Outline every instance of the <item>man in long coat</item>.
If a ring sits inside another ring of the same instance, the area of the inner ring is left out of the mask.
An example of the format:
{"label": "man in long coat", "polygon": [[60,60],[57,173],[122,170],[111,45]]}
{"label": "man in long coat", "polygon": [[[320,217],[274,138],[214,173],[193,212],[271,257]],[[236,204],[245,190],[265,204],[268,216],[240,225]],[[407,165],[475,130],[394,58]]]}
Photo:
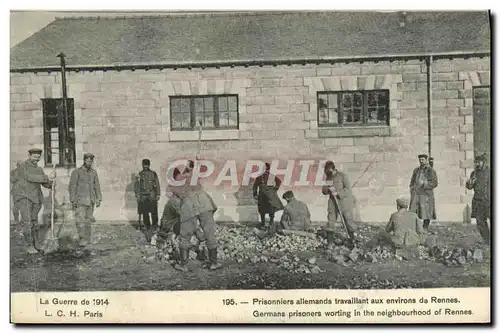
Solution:
{"label": "man in long coat", "polygon": [[16,185],[13,189],[13,199],[20,211],[21,217],[20,223],[24,242],[25,251],[30,254],[37,253],[38,242],[42,240],[47,229],[45,225],[39,225],[38,220],[38,215],[41,209],[43,201],[43,194],[40,186],[51,188],[55,173],[51,173],[50,178],[46,175],[41,167],[37,166],[42,153],[42,149],[29,149],[29,158],[15,170],[14,175],[16,181]]}
{"label": "man in long coat", "polygon": [[150,242],[153,233],[157,231],[158,225],[158,204],[161,194],[159,179],[156,172],[150,169],[151,163],[149,159],[144,159],[142,162],[143,170],[139,172],[134,188],[136,198],[138,202],[138,212],[142,215],[144,224],[146,228],[145,232],[147,241]]}
{"label": "man in long coat", "polygon": [[491,225],[490,187],[490,170],[486,163],[486,155],[482,155],[475,158],[475,170],[471,173],[470,178],[466,183],[466,188],[470,190],[474,189],[474,195],[472,201],[472,208],[471,217],[476,219],[477,227],[486,245],[490,243],[490,233],[487,221],[489,219]]}
{"label": "man in long coat", "polygon": [[94,207],[99,207],[102,200],[102,195],[98,175],[96,170],[92,168],[92,166],[94,159],[94,155],[90,153],[86,153],[84,156],[84,163],[81,167],[74,170],[71,174],[69,185],[68,185],[70,201],[75,211],[76,226],[80,240],[80,247],[85,247],[91,244],[92,234],[92,224],[95,220],[93,215],[94,213]]}
{"label": "man in long coat", "polygon": [[330,184],[322,187],[322,193],[329,196],[328,206],[327,225],[328,228],[332,228],[340,215],[341,213],[345,222],[348,234],[351,239],[355,236],[352,226],[354,218],[353,213],[354,205],[354,201],[350,182],[346,174],[336,169],[336,167],[333,161],[327,161],[325,164],[326,181]]}
{"label": "man in long coat", "polygon": [[180,228],[179,243],[180,259],[179,263],[175,268],[181,271],[187,271],[186,265],[189,258],[189,249],[191,245],[190,241],[193,235],[195,235],[199,223],[204,234],[209,257],[209,267],[212,271],[221,267],[217,257],[217,240],[215,234],[215,225],[214,214],[218,208],[210,196],[202,187],[199,183],[191,185],[191,180],[193,173],[194,162],[190,161],[189,166],[184,172],[177,177],[177,181],[185,181],[184,185],[171,187],[171,191],[180,199]]}
{"label": "man in long coat", "polygon": [[270,164],[266,163],[264,173],[256,178],[253,187],[253,195],[258,203],[258,210],[260,215],[262,226],[265,226],[265,214],[269,215],[270,219],[270,225],[273,225],[275,214],[278,211],[283,210],[284,207],[277,193],[281,184],[281,180],[277,177],[270,174]]}
{"label": "man in long coat", "polygon": [[436,215],[435,202],[433,190],[438,186],[438,180],[436,172],[428,163],[428,156],[424,154],[418,155],[420,166],[414,169],[411,179],[410,184],[411,197],[410,202],[410,211],[415,212],[418,216],[418,217],[424,221],[423,226],[424,230],[428,230],[430,221],[437,219]]}

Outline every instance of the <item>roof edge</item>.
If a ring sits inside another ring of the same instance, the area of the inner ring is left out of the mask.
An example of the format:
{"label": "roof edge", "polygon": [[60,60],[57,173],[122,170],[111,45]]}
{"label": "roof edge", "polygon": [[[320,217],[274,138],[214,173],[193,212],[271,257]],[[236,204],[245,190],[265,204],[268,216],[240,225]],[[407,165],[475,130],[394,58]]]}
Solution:
{"label": "roof edge", "polygon": [[[375,55],[340,57],[320,57],[298,58],[264,59],[242,60],[210,61],[194,62],[150,63],[122,63],[98,65],[66,65],[66,71],[88,71],[111,70],[118,69],[122,70],[151,69],[203,68],[210,67],[237,67],[261,66],[294,65],[303,65],[313,63],[319,64],[320,63],[358,62],[398,60],[433,57],[434,58],[475,57],[485,57],[491,55],[491,51],[482,50],[478,51],[467,51],[436,53],[425,53],[385,55]],[[11,73],[54,71],[60,71],[60,66],[43,66],[39,67],[26,67],[10,68]]]}

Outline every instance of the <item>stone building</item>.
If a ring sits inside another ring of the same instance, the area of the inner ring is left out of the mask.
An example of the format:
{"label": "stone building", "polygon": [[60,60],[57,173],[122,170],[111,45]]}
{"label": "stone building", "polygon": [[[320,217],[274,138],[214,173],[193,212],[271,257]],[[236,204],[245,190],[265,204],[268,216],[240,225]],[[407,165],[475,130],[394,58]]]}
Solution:
{"label": "stone building", "polygon": [[[151,158],[153,169],[158,171],[165,194],[166,170],[171,162],[180,157],[194,158],[198,144],[198,120],[203,122],[202,148],[201,155],[218,165],[234,158],[239,165],[249,159],[279,160],[283,169],[289,159],[317,161],[331,158],[349,176],[354,187],[360,218],[364,221],[385,221],[394,209],[396,196],[408,195],[411,170],[418,165],[417,153],[431,153],[440,183],[435,192],[438,217],[440,221],[463,221],[466,204],[472,199],[463,184],[472,170],[474,153],[490,152],[490,25],[488,12],[297,12],[293,13],[256,13],[176,14],[154,17],[82,18],[58,19],[11,49],[10,78],[11,162],[25,158],[30,147],[44,148],[42,164],[49,170],[53,162],[59,166],[59,200],[67,200],[67,176],[73,167],[81,165],[83,152],[94,152],[103,192],[103,206],[96,211],[96,218],[103,221],[123,221],[136,218],[132,181],[142,158]],[[244,221],[257,218],[255,203],[251,197],[251,188],[223,183],[216,187],[208,180],[205,185],[220,207],[217,219]],[[316,221],[326,221],[326,198],[317,187],[295,187],[298,197],[308,203]],[[69,128],[60,125],[62,88],[60,60],[56,55],[65,53]],[[68,154],[64,154],[60,140],[64,135],[69,139]],[[167,200],[163,195],[160,206]]]}

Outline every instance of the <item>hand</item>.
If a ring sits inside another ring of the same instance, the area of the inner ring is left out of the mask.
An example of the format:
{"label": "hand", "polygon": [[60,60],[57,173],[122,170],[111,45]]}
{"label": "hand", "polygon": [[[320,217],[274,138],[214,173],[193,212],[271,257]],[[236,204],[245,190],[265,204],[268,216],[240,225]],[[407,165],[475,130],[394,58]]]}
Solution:
{"label": "hand", "polygon": [[424,185],[424,181],[423,180],[419,180],[417,183],[418,186],[421,187]]}
{"label": "hand", "polygon": [[331,194],[335,196],[336,194],[337,196],[337,192],[335,187],[333,186],[331,186],[328,188]]}
{"label": "hand", "polygon": [[100,201],[96,201],[96,205],[95,203],[96,207],[98,207],[100,206]]}
{"label": "hand", "polygon": [[254,195],[253,198],[256,200],[258,200],[258,195]]}
{"label": "hand", "polygon": [[56,178],[56,172],[54,171],[52,171],[49,176],[49,179],[52,180]]}
{"label": "hand", "polygon": [[76,209],[77,207],[77,203],[73,202],[71,203],[72,207]]}
{"label": "hand", "polygon": [[159,201],[161,197],[162,196],[158,195],[156,197],[156,201]]}
{"label": "hand", "polygon": [[196,160],[201,160],[202,159],[201,155],[197,154],[196,153],[196,158],[195,156]]}

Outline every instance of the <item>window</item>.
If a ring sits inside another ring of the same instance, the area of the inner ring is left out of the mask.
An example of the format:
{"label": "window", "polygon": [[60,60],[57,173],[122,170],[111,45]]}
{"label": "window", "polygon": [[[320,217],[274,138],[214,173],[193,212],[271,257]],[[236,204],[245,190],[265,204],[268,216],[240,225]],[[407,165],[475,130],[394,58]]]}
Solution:
{"label": "window", "polygon": [[238,95],[207,95],[205,96],[180,96],[170,97],[171,127],[172,130],[191,130],[196,129],[200,121],[204,129],[238,129]]}
{"label": "window", "polygon": [[389,90],[373,90],[371,91],[353,91],[331,92],[318,92],[318,126],[321,127],[378,126],[389,125]]}
{"label": "window", "polygon": [[[44,149],[45,165],[51,165],[56,164],[56,166],[74,166],[76,158],[75,149],[75,134],[74,99],[67,99],[67,113],[68,125],[65,129],[64,122],[63,99],[42,99],[43,107],[44,141]],[[64,139],[66,139],[66,148],[63,144]]]}

